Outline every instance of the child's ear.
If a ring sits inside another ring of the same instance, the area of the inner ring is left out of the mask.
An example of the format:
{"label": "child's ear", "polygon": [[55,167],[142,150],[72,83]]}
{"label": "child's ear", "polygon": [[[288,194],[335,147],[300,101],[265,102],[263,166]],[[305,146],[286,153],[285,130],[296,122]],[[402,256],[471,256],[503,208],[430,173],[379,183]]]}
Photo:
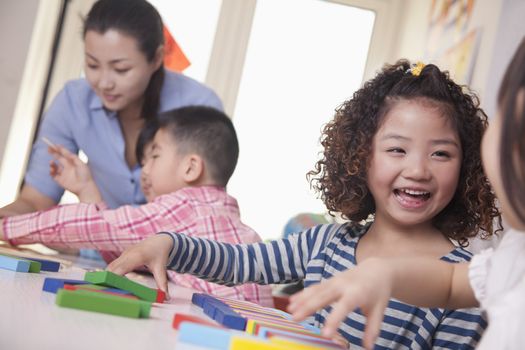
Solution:
{"label": "child's ear", "polygon": [[197,181],[202,177],[204,170],[204,163],[203,158],[195,154],[191,154],[186,157],[185,162],[186,165],[184,174],[184,178],[185,182],[189,183],[193,183]]}

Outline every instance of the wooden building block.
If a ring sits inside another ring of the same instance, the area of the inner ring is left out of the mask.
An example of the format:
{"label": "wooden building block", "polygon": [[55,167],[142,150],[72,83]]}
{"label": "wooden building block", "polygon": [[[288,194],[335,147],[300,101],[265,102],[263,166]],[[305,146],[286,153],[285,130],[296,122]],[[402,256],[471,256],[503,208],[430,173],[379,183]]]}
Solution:
{"label": "wooden building block", "polygon": [[33,261],[38,262],[41,264],[41,271],[57,272],[60,268],[60,263],[58,262],[44,259],[34,258],[24,258],[24,259]]}
{"label": "wooden building block", "polygon": [[15,258],[7,256],[0,255],[0,269],[9,270],[19,272],[29,272],[30,267],[30,263],[28,261]]}
{"label": "wooden building block", "polygon": [[[34,273],[39,273],[41,269],[41,263],[32,260],[32,259],[17,257],[12,255],[6,254],[0,254],[0,256],[2,256],[6,258],[10,258],[15,259],[29,263],[29,269],[27,272]],[[25,272],[27,271],[18,271],[21,272]]]}
{"label": "wooden building block", "polygon": [[76,290],[85,290],[93,292],[105,293],[109,295],[112,295],[125,298],[130,298],[135,300],[139,300],[139,298],[131,294],[125,294],[117,292],[112,292],[112,290],[117,290],[112,288],[107,289],[102,286],[94,285],[74,285],[64,284],[64,289],[69,290],[75,291]]}
{"label": "wooden building block", "polygon": [[291,347],[284,345],[273,343],[267,340],[254,337],[252,338],[235,336],[231,336],[230,345],[229,350],[243,350],[247,349],[254,350],[295,350],[295,347]]}
{"label": "wooden building block", "polygon": [[57,278],[46,277],[44,281],[43,287],[42,289],[47,292],[56,293],[59,289],[63,288],[65,284],[74,285],[84,284],[88,284],[90,283],[82,280],[63,279]]}
{"label": "wooden building block", "polygon": [[221,328],[222,327],[217,324],[215,324],[208,320],[206,320],[196,316],[180,313],[176,313],[174,316],[172,324],[173,328],[178,330],[180,327],[181,323],[186,322],[196,323],[213,327],[217,327]]}
{"label": "wooden building block", "polygon": [[159,303],[164,303],[164,302],[166,299],[166,293],[163,291],[159,289],[157,289],[157,295],[156,302]]}
{"label": "wooden building block", "polygon": [[151,304],[140,300],[135,300],[118,296],[109,295],[104,293],[81,290],[73,291],[62,289],[57,292],[56,304],[60,306],[115,315],[134,318],[148,318],[151,308]]}
{"label": "wooden building block", "polygon": [[206,348],[220,350],[229,350],[230,342],[232,336],[236,335],[241,337],[246,336],[244,333],[227,329],[214,327],[204,325],[190,322],[182,322],[177,333],[177,341],[186,344],[196,346],[200,348]]}
{"label": "wooden building block", "polygon": [[151,302],[155,302],[157,299],[157,290],[150,288],[139,283],[133,281],[123,276],[117,275],[111,272],[107,271],[98,271],[94,272],[87,272],[85,275],[84,280],[90,282],[94,284],[99,284],[120,289],[125,290],[130,292],[141,299]]}
{"label": "wooden building block", "polygon": [[275,337],[281,339],[290,339],[299,342],[303,342],[313,346],[316,346],[327,349],[335,349],[339,350],[344,348],[330,339],[323,337],[319,335],[301,333],[268,328],[262,327],[258,333],[258,337],[270,339]]}

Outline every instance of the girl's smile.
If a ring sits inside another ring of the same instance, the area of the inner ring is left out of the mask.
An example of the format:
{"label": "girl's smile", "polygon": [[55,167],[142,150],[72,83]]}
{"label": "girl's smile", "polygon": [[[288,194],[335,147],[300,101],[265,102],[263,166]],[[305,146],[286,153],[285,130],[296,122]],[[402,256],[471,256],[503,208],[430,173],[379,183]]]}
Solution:
{"label": "girl's smile", "polygon": [[431,193],[427,191],[419,189],[405,188],[399,189],[394,189],[394,194],[396,198],[399,202],[401,206],[408,210],[413,209],[419,209],[424,207],[428,200],[431,197]]}

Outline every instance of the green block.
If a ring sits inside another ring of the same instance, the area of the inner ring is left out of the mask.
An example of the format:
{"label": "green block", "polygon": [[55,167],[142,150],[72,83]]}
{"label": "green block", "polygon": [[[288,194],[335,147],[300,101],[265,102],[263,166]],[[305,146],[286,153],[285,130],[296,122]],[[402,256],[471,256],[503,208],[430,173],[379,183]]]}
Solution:
{"label": "green block", "polygon": [[60,306],[115,315],[133,318],[148,318],[151,310],[151,303],[148,302],[110,295],[98,292],[93,292],[85,290],[80,290],[72,291],[61,289],[57,292],[56,300],[56,304]]}
{"label": "green block", "polygon": [[39,273],[41,270],[41,263],[36,261],[31,260],[22,258],[23,257],[18,257],[13,255],[7,254],[2,253],[1,255],[15,259],[26,262],[29,264],[29,268],[28,272],[33,273]]}
{"label": "green block", "polygon": [[97,271],[93,272],[87,272],[85,275],[84,280],[90,282],[94,284],[99,284],[120,289],[131,292],[134,295],[143,300],[151,302],[155,302],[157,298],[157,291],[153,289],[131,280],[127,278],[113,273],[108,271]]}

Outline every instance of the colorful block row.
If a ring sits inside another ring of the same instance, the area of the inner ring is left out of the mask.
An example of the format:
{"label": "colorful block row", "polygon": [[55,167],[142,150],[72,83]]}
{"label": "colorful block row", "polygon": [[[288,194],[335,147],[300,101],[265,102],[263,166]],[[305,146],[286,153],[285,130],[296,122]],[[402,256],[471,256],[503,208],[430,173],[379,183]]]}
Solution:
{"label": "colorful block row", "polygon": [[204,313],[218,323],[228,328],[240,331],[244,330],[244,334],[257,336],[261,339],[280,338],[284,338],[291,342],[296,341],[307,344],[314,347],[335,348],[340,348],[337,344],[331,340],[321,336],[319,329],[308,324],[295,322],[291,319],[291,315],[279,310],[263,307],[253,303],[231,299],[215,297],[200,293],[194,293],[191,301],[196,305],[201,307]]}
{"label": "colorful block row", "polygon": [[247,334],[243,332],[235,330],[231,330],[190,322],[184,322],[180,324],[177,341],[182,344],[219,350],[239,350],[243,349],[258,350],[288,350],[292,349],[307,350],[333,349],[342,350],[341,346],[329,344],[316,344],[300,339],[293,339],[275,336],[267,339]]}
{"label": "colorful block row", "polygon": [[60,263],[53,261],[43,259],[31,258],[22,258],[7,254],[0,254],[0,269],[11,270],[11,271],[37,273],[41,271],[50,271],[54,272],[58,271],[60,267]]}

